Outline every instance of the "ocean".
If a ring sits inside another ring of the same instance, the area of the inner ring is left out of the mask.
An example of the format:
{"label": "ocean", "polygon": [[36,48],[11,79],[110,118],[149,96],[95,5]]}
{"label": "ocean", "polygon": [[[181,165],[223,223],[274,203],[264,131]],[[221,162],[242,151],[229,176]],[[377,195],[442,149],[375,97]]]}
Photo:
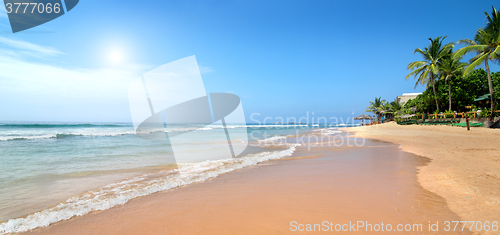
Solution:
{"label": "ocean", "polygon": [[[295,136],[315,129],[328,127],[332,130],[350,125],[260,125],[244,124],[227,126],[228,129],[248,129],[248,146],[241,155],[235,158],[224,158],[215,160],[197,159],[181,163],[186,170],[183,174],[179,174],[172,147],[168,141],[146,140],[136,137],[132,123],[50,123],[2,122],[0,128],[0,234],[25,231],[96,211],[108,209],[139,197],[216,177],[221,174],[270,160],[290,156],[298,145],[282,142],[288,136]],[[221,132],[222,125],[199,126],[195,125],[179,125],[169,131],[180,134],[195,130],[204,132],[204,139]],[[218,151],[209,149],[193,140],[186,148],[194,154],[218,155]]]}

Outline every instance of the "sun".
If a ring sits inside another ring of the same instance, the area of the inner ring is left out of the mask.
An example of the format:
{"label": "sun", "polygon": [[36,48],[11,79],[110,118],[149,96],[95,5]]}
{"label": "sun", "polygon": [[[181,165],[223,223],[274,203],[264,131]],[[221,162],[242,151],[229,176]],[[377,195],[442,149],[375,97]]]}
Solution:
{"label": "sun", "polygon": [[107,56],[110,63],[115,64],[120,64],[123,60],[124,55],[123,54],[121,51],[117,50],[112,50],[114,51],[110,51]]}

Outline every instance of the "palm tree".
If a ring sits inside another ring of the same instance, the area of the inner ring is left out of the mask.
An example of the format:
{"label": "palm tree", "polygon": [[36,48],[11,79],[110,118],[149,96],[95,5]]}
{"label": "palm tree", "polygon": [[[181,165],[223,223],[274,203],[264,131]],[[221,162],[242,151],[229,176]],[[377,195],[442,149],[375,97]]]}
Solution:
{"label": "palm tree", "polygon": [[463,74],[464,68],[469,64],[461,62],[460,63],[459,58],[457,58],[453,57],[453,54],[450,49],[449,56],[444,57],[440,62],[439,65],[439,74],[441,79],[445,79],[446,83],[448,84],[449,106],[449,110],[453,109],[452,108],[451,87],[451,80]]}
{"label": "palm tree", "polygon": [[381,115],[382,113],[385,117],[386,118],[390,117],[394,113],[392,109],[392,107],[389,102],[385,102],[382,106],[382,108]]}
{"label": "palm tree", "polygon": [[383,106],[386,101],[387,100],[382,100],[380,96],[379,98],[375,98],[375,100],[374,101],[370,101],[370,106],[368,106],[366,112],[370,112],[374,113],[377,117],[378,120],[380,120],[381,112],[383,110]]}
{"label": "palm tree", "polygon": [[400,103],[399,103],[397,99],[392,102],[390,102],[391,109],[395,114],[399,113],[402,109],[403,108]]}
{"label": "palm tree", "polygon": [[389,102],[385,102],[382,106],[382,111],[385,113],[391,113],[393,112],[392,107]]}
{"label": "palm tree", "polygon": [[407,79],[413,75],[417,80],[415,87],[419,84],[426,85],[427,89],[430,84],[433,88],[434,94],[437,110],[440,110],[439,106],[435,84],[435,82],[438,73],[439,63],[443,58],[447,56],[454,45],[451,42],[443,46],[442,42],[446,37],[438,37],[434,39],[430,38],[430,45],[422,50],[423,49],[417,48],[415,49],[414,53],[418,53],[423,56],[424,60],[410,63],[407,67],[408,70],[414,70],[404,78]]}
{"label": "palm tree", "polygon": [[[496,100],[494,96],[493,87],[488,60],[498,63],[500,60],[500,13],[492,6],[493,10],[492,11],[491,16],[486,12],[485,12],[488,22],[485,28],[478,30],[473,41],[468,39],[460,40],[459,43],[467,44],[467,46],[456,51],[454,57],[459,58],[468,53],[475,52],[475,56],[469,60],[470,64],[464,71],[465,75],[469,74],[473,69],[484,63],[486,69],[491,100],[491,109],[494,110],[496,104]],[[490,118],[492,120],[494,115],[492,111]]]}
{"label": "palm tree", "polygon": [[[391,102],[386,102],[382,105],[380,113],[390,117],[394,117],[402,110],[402,106],[400,104],[397,100],[397,99]],[[390,115],[387,115],[388,114]]]}

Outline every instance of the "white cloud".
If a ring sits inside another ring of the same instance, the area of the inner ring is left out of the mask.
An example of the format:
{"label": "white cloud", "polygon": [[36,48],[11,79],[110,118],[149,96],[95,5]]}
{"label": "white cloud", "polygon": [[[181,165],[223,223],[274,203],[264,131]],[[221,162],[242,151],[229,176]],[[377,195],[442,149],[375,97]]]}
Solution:
{"label": "white cloud", "polygon": [[199,67],[200,73],[204,74],[214,72],[214,69],[212,67],[200,66]]}
{"label": "white cloud", "polygon": [[29,42],[18,40],[16,40],[0,36],[0,44],[2,44],[6,46],[10,49],[14,49],[21,50],[21,52],[36,53],[38,53],[46,55],[54,55],[65,54],[58,50],[50,47],[47,47],[34,44]]}
{"label": "white cloud", "polygon": [[8,90],[11,93],[16,92],[34,95],[42,95],[53,96],[56,91],[58,96],[70,98],[79,96],[89,98],[94,97],[113,97],[116,93],[117,87],[122,88],[138,76],[132,71],[120,69],[90,69],[74,68],[70,69],[46,64],[29,62],[11,58],[0,56],[0,82],[2,89]]}
{"label": "white cloud", "polygon": [[137,64],[129,64],[125,67],[115,68],[97,68],[91,69],[85,68],[65,67],[49,64],[45,60],[37,59],[47,55],[59,55],[63,53],[56,49],[37,45],[27,42],[0,37],[0,46],[6,45],[10,47],[4,50],[0,48],[0,111],[0,120],[65,121],[85,120],[90,121],[126,121],[130,119],[128,104],[128,87],[132,81],[139,77],[150,66]]}

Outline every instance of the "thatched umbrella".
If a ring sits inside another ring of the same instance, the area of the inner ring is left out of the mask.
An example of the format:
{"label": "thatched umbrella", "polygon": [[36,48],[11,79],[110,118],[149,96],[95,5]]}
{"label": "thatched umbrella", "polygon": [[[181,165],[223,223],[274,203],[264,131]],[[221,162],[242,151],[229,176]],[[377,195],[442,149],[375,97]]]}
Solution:
{"label": "thatched umbrella", "polygon": [[362,125],[364,125],[364,120],[372,120],[372,117],[362,114],[364,115],[361,115],[357,117],[354,118],[354,120],[362,120]]}

